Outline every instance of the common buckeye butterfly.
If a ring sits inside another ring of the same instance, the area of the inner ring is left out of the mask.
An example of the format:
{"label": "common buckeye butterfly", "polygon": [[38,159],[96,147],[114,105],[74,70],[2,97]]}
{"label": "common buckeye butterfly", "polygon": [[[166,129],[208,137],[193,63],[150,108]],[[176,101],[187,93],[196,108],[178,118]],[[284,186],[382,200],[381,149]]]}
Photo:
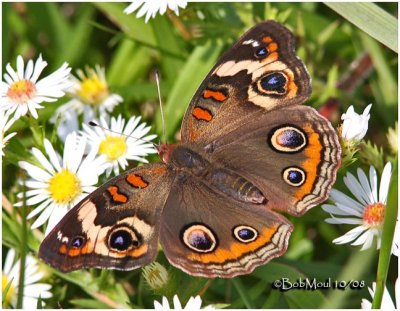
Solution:
{"label": "common buckeye butterfly", "polygon": [[313,108],[301,105],[311,95],[311,81],[305,66],[294,52],[294,39],[290,31],[275,21],[267,21],[257,25],[244,34],[232,48],[222,56],[202,83],[191,101],[182,123],[182,142],[174,145],[162,145],[158,148],[162,162],[136,167],[112,179],[84,199],[68,213],[43,241],[39,251],[39,257],[52,266],[64,272],[90,267],[130,270],[146,265],[156,258],[159,239],[169,263],[195,276],[230,278],[251,272],[258,266],[285,253],[293,226],[279,211],[299,216],[326,199],[335,180],[341,153],[338,138],[330,123]]}

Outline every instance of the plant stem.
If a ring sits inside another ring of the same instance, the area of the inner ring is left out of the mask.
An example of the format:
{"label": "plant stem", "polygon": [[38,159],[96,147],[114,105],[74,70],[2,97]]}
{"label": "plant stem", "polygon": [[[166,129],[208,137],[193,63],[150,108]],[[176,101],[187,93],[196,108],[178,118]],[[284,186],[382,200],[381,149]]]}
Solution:
{"label": "plant stem", "polygon": [[398,187],[397,166],[398,162],[396,159],[392,176],[392,180],[390,187],[387,204],[385,211],[384,225],[382,235],[382,243],[379,254],[379,258],[377,272],[376,285],[376,289],[372,304],[372,309],[380,309],[381,304],[387,277],[391,255],[392,246],[395,227],[396,222],[397,218],[397,209],[398,195],[397,191]]}
{"label": "plant stem", "polygon": [[22,226],[21,227],[21,236],[20,259],[20,267],[19,274],[18,289],[16,309],[22,309],[23,305],[24,288],[25,278],[26,252],[27,254],[27,221],[26,216],[27,212],[26,199],[26,187],[24,182],[23,187],[23,199],[22,197],[23,203],[21,209]]}

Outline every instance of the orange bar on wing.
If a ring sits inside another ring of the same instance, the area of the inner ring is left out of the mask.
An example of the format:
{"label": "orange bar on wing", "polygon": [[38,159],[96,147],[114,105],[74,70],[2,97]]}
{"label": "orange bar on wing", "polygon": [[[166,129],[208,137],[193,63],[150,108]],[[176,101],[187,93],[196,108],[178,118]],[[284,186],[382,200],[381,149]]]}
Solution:
{"label": "orange bar on wing", "polygon": [[195,118],[199,120],[203,120],[208,122],[212,120],[213,118],[212,114],[207,110],[199,107],[197,107],[193,109],[192,114]]}
{"label": "orange bar on wing", "polygon": [[118,193],[118,187],[114,186],[111,186],[107,189],[112,196],[113,200],[120,203],[126,203],[128,200],[128,198],[124,195],[120,193]]}
{"label": "orange bar on wing", "polygon": [[269,36],[265,36],[267,37],[263,37],[262,41],[265,43],[269,43],[273,41],[271,37]]}
{"label": "orange bar on wing", "polygon": [[140,188],[145,188],[148,186],[148,182],[144,181],[142,177],[138,175],[133,174],[129,174],[126,179],[129,184],[135,187]]}
{"label": "orange bar on wing", "polygon": [[226,99],[226,95],[223,92],[210,90],[206,89],[203,94],[203,96],[205,99],[210,98],[212,98],[217,101],[221,102],[225,100]]}

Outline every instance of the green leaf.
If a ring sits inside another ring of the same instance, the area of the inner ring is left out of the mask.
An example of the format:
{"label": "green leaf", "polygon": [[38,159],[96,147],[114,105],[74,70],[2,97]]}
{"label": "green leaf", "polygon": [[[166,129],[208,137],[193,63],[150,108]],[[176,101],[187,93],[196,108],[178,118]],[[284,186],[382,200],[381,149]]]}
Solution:
{"label": "green leaf", "polygon": [[125,3],[104,2],[92,3],[98,8],[113,22],[124,32],[131,38],[135,41],[141,42],[152,46],[156,45],[155,37],[151,26],[145,23],[143,19],[138,19],[134,16],[123,13],[124,8],[127,7]]}
{"label": "green leaf", "polygon": [[80,14],[77,18],[75,25],[71,26],[67,42],[64,42],[64,45],[58,54],[54,63],[61,64],[66,61],[71,65],[78,64],[80,63],[83,55],[88,48],[90,43],[90,39],[93,28],[89,22],[93,17],[95,13],[94,7],[90,5],[86,4],[82,4],[81,7]]}
{"label": "green leaf", "polygon": [[89,299],[71,299],[69,302],[74,305],[80,308],[85,309],[109,309],[110,306],[97,300]]}
{"label": "green leaf", "polygon": [[174,32],[173,26],[165,16],[162,16],[158,18],[151,21],[158,46],[164,51],[168,51],[168,53],[161,53],[161,62],[162,70],[165,74],[166,79],[174,79],[177,75],[180,69],[184,64],[183,60],[185,55],[183,54],[182,41]]}
{"label": "green leaf", "polygon": [[332,9],[375,39],[388,47],[398,53],[398,34],[397,19],[393,16],[386,12],[375,4],[365,2],[359,3],[351,2],[325,2],[326,5]]}
{"label": "green leaf", "polygon": [[[367,250],[361,251],[358,249],[354,249],[351,256],[343,267],[341,271],[336,278],[337,281],[349,281],[353,280],[362,281],[365,279],[363,277],[366,270],[372,265],[373,261],[376,256],[376,250],[371,248]],[[331,289],[328,293],[327,298],[324,303],[319,307],[322,309],[338,309],[342,308],[346,306],[347,299],[354,291],[350,288],[346,288],[346,290]],[[342,245],[338,245],[337,248],[345,247],[347,246]],[[364,288],[366,288],[367,284],[364,284]]]}
{"label": "green leaf", "polygon": [[249,296],[247,289],[243,284],[240,279],[241,278],[234,278],[231,280],[235,288],[239,294],[246,308],[251,309],[255,308],[254,307]]}
{"label": "green leaf", "polygon": [[152,62],[151,54],[147,48],[139,46],[139,44],[127,39],[123,39],[119,44],[112,60],[107,70],[107,82],[113,87],[125,86],[133,83],[146,73],[150,67]]}

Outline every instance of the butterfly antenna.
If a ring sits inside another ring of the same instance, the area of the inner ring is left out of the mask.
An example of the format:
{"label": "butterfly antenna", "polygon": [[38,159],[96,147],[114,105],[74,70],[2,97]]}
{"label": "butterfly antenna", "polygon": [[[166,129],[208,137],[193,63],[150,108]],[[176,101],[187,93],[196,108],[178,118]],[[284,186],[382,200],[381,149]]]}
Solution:
{"label": "butterfly antenna", "polygon": [[153,147],[157,149],[157,144],[153,143],[154,142],[149,141],[134,137],[133,136],[118,132],[112,130],[104,127],[94,121],[89,121],[88,124],[93,127],[98,127],[106,131],[120,135],[130,138],[134,139],[137,141],[141,141],[147,143],[149,143],[153,145]]}
{"label": "butterfly antenna", "polygon": [[156,69],[155,75],[157,87],[158,94],[159,100],[160,110],[161,114],[162,126],[162,134],[163,142],[166,143],[166,136],[165,123],[163,109],[162,101],[161,97],[160,86],[160,72],[157,70]]}

